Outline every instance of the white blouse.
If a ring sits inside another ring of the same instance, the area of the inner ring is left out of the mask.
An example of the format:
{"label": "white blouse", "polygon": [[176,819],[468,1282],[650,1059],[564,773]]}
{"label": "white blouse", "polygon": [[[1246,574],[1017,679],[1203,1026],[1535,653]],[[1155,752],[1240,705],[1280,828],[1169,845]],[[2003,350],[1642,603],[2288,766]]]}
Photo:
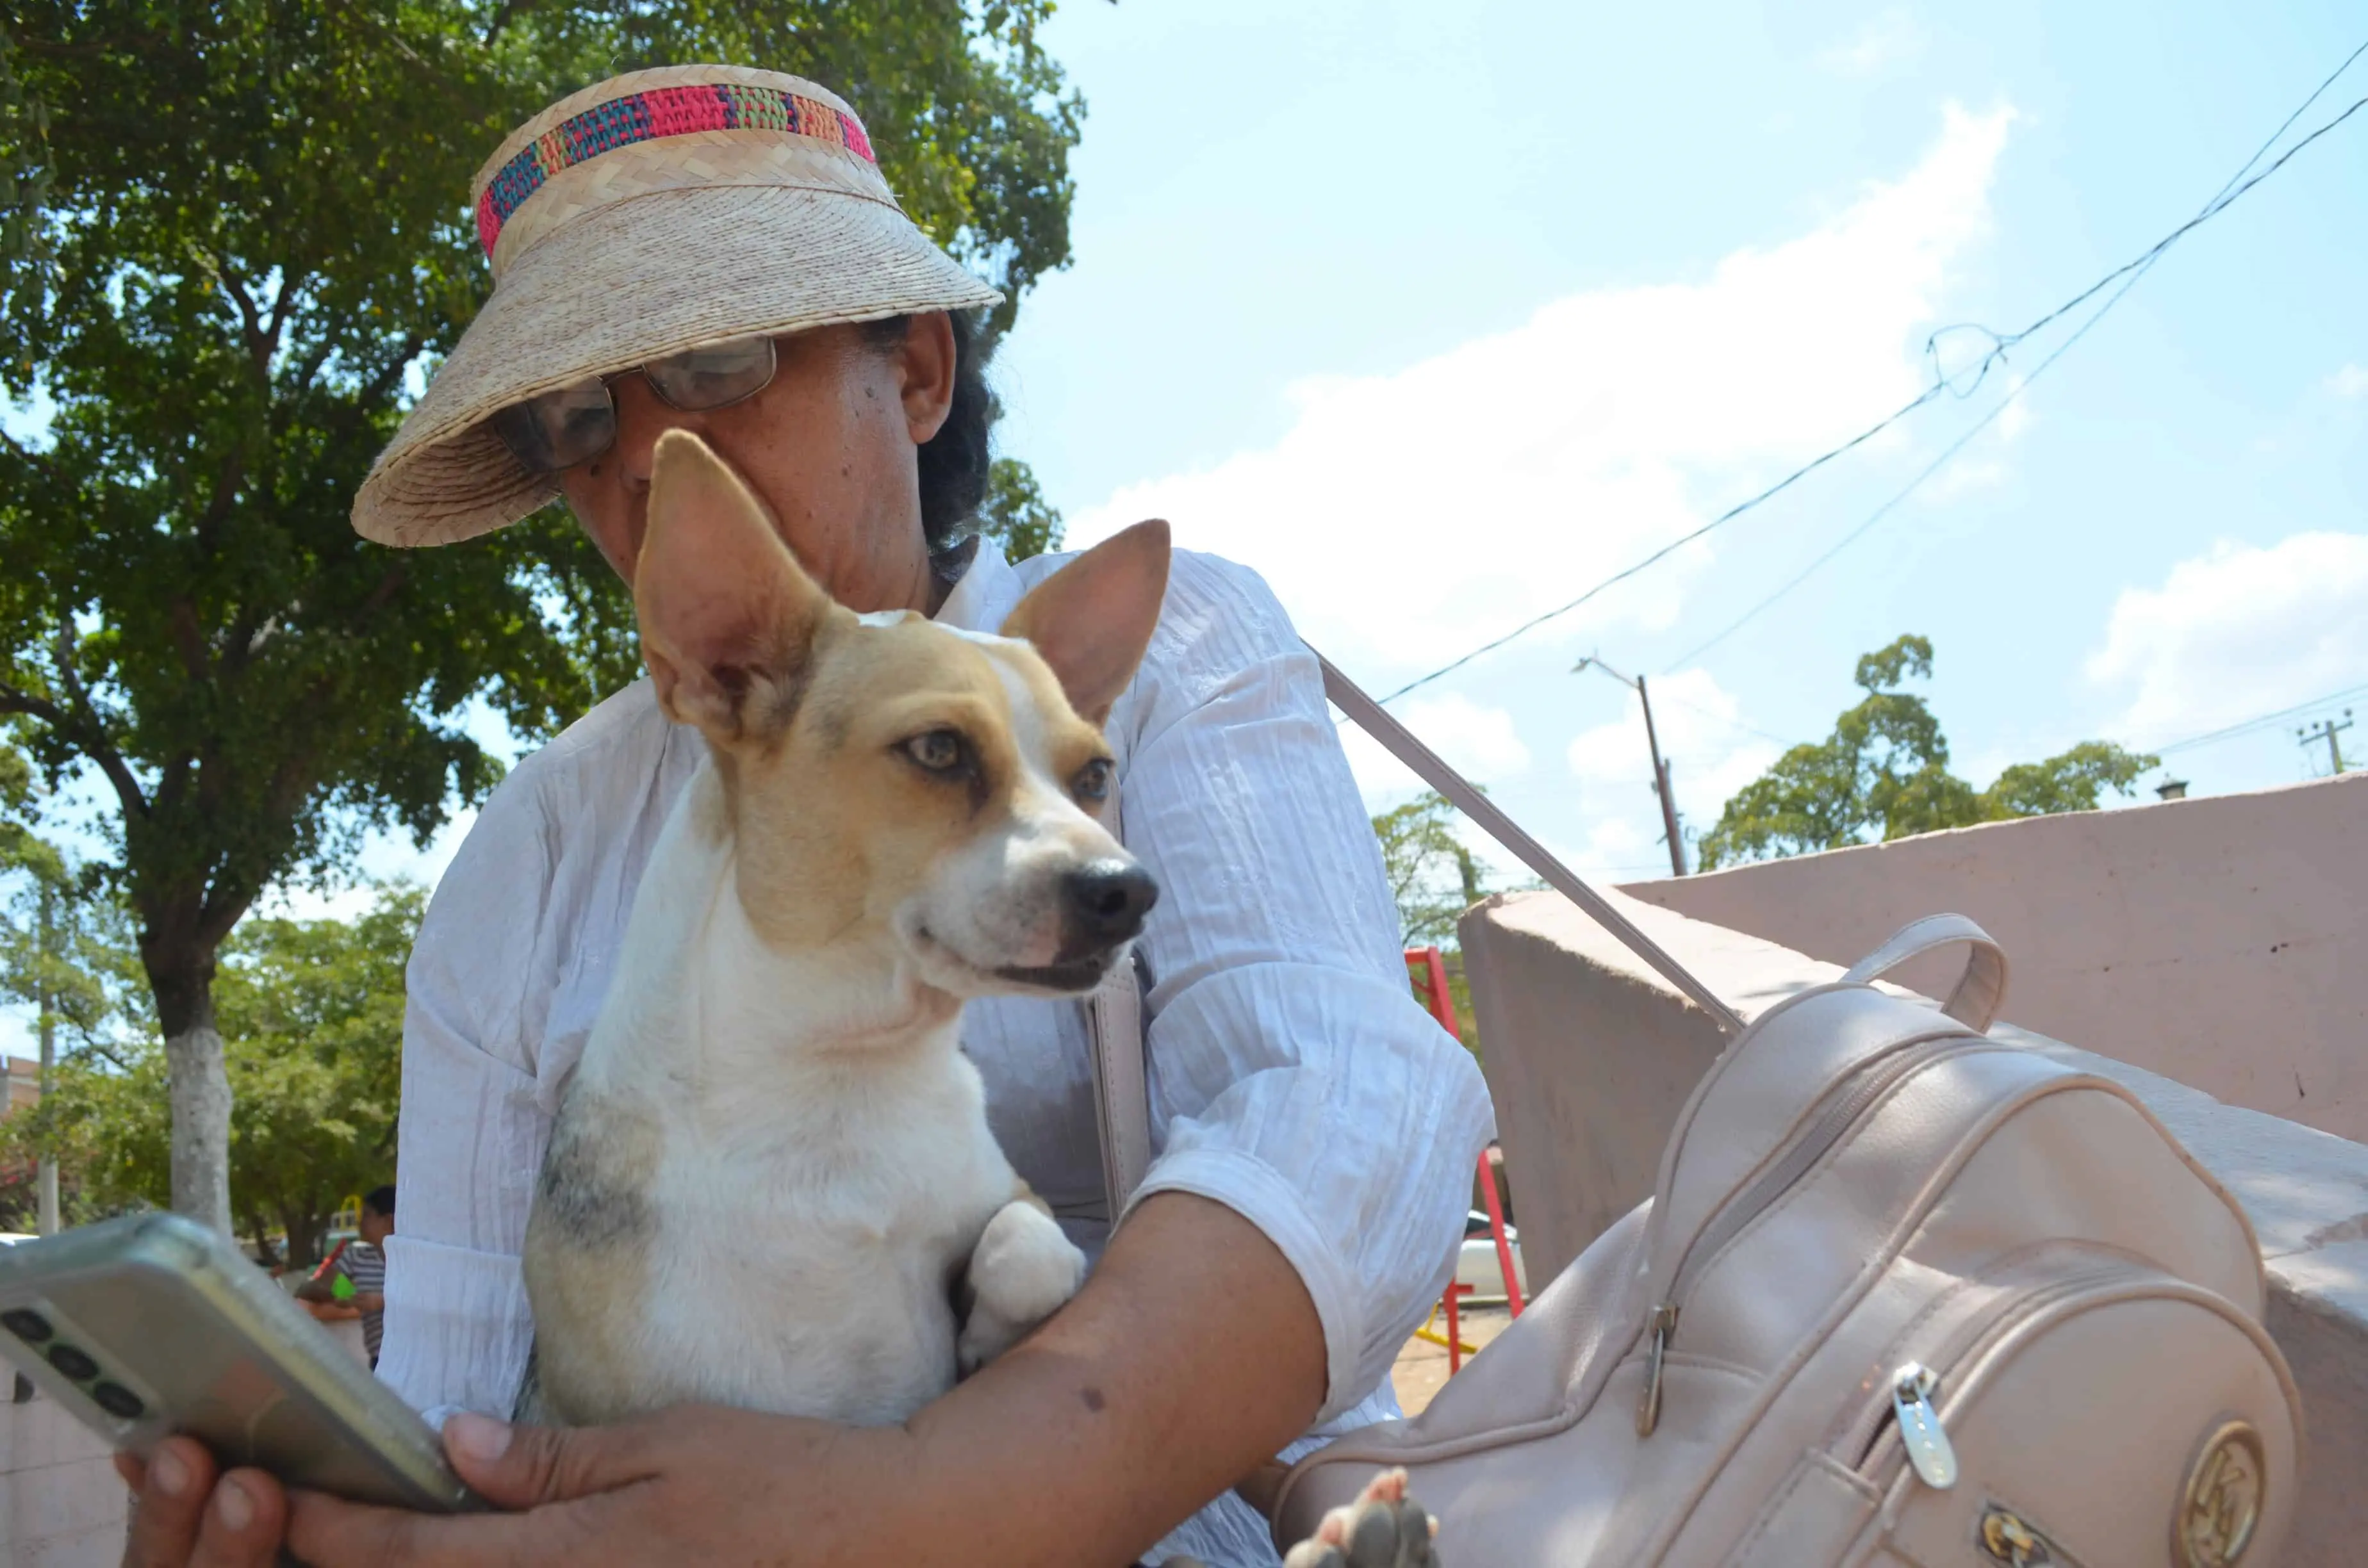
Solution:
{"label": "white blouse", "polygon": [[[1178,551],[1161,619],[1138,676],[1107,726],[1123,785],[1126,840],[1163,889],[1144,937],[1154,1161],[1140,1194],[1186,1190],[1224,1203],[1258,1225],[1298,1270],[1324,1326],[1329,1386],[1311,1439],[1395,1415],[1392,1360],[1447,1283],[1492,1110],[1475,1062],[1412,1000],[1379,852],[1325,702],[1317,666],[1261,579],[1222,559]],[[645,679],[609,699],[516,768],[495,792],[435,892],[408,968],[397,1233],[389,1242],[381,1378],[433,1419],[460,1408],[508,1415],[532,1338],[519,1256],[539,1166],[558,1103],[599,1007],[651,846],[705,743],[665,720]],[[1018,1169],[1092,1254],[1107,1233],[1085,1028],[1075,1003],[998,998],[969,1005],[962,1042],[985,1076],[991,1126]],[[1065,557],[1037,557],[1014,566],[985,540],[938,619],[987,631]],[[1275,1562],[1263,1524],[1228,1494],[1171,1536],[1154,1558],[1186,1552],[1218,1566]]]}

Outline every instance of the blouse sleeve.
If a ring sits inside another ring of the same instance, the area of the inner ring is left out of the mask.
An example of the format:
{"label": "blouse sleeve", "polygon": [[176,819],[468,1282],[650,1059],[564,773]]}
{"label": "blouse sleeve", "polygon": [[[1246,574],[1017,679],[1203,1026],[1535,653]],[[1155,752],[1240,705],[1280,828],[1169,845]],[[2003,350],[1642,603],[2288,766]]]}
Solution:
{"label": "blouse sleeve", "polygon": [[1132,740],[1123,761],[1127,839],[1164,890],[1145,932],[1154,1160],[1140,1193],[1185,1190],[1227,1204],[1258,1226],[1296,1268],[1323,1322],[1329,1381],[1321,1419],[1326,1421],[1374,1391],[1452,1274],[1477,1156],[1493,1132],[1493,1113],[1475,1061],[1413,1000],[1380,853],[1322,693],[1320,670],[1265,585],[1246,568],[1179,551],[1160,629],[1114,731]]}
{"label": "blouse sleeve", "polygon": [[442,879],[423,923],[407,970],[395,1233],[388,1238],[385,1329],[377,1375],[432,1420],[456,1408],[507,1416],[526,1364],[533,1331],[519,1262],[534,1183],[549,1132],[549,1115],[540,1099],[524,1013],[552,869],[546,826],[531,778],[521,770],[495,792]]}

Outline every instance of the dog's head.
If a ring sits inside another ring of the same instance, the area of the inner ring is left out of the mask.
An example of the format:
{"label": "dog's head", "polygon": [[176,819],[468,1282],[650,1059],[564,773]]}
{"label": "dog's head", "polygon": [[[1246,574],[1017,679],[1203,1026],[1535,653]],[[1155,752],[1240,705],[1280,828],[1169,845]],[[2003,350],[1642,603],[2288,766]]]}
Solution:
{"label": "dog's head", "polygon": [[647,527],[633,585],[644,654],[665,711],[706,734],[722,778],[735,843],[740,899],[758,934],[780,950],[879,955],[953,996],[1089,990],[1125,951],[1156,897],[1155,881],[1104,826],[1113,767],[1099,728],[1142,658],[1164,599],[1169,545],[1165,523],[1141,523],[1085,553],[1028,594],[995,637],[957,631],[907,612],[860,616],[833,602],[781,542],[765,508],[729,467],[692,434],[663,436],[654,456]]}

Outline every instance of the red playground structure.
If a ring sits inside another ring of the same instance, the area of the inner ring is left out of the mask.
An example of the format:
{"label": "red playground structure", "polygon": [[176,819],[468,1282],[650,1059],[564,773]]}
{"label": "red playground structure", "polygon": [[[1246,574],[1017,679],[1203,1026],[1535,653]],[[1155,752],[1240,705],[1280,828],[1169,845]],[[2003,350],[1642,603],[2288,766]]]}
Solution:
{"label": "red playground structure", "polygon": [[[1477,1165],[1477,1184],[1482,1196],[1505,1287],[1509,1315],[1519,1317],[1525,1302],[1505,1222],[1503,1206],[1495,1173],[1498,1153],[1494,1146],[1483,1152]],[[1461,1034],[1441,951],[1437,946],[1405,949],[1411,981],[1441,1027],[1460,1040]],[[1460,1338],[1460,1297],[1472,1291],[1473,1287],[1452,1279],[1440,1301],[1447,1322],[1444,1342],[1449,1355],[1451,1374],[1459,1370],[1465,1347]]]}

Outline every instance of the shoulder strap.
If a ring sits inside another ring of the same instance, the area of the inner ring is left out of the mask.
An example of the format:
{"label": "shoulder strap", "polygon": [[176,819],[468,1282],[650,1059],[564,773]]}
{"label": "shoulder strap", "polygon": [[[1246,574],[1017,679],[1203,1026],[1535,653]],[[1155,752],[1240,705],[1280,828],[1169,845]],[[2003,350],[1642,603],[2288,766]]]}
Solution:
{"label": "shoulder strap", "polygon": [[[1130,962],[1115,966],[1084,1004],[1109,1221],[1115,1226],[1128,1199],[1140,1185],[1151,1161],[1146,1046],[1138,969]],[[1120,784],[1113,778],[1108,810],[1110,831],[1124,843]]]}
{"label": "shoulder strap", "polygon": [[[1341,672],[1311,647],[1321,668],[1326,695],[1334,705],[1549,885],[1561,892],[1697,1005],[1728,1035],[1740,1033],[1744,1022],[1714,993],[1639,930]],[[1109,1216],[1114,1225],[1147,1170],[1151,1155],[1142,994],[1133,965],[1115,968],[1085,1005]],[[1116,785],[1110,801],[1110,829],[1123,839]]]}
{"label": "shoulder strap", "polygon": [[1377,742],[1552,887],[1576,903],[1592,918],[1705,1011],[1725,1034],[1740,1033],[1743,1020],[1704,984],[1632,925],[1622,914],[1550,854],[1498,808],[1317,652],[1327,698]]}

